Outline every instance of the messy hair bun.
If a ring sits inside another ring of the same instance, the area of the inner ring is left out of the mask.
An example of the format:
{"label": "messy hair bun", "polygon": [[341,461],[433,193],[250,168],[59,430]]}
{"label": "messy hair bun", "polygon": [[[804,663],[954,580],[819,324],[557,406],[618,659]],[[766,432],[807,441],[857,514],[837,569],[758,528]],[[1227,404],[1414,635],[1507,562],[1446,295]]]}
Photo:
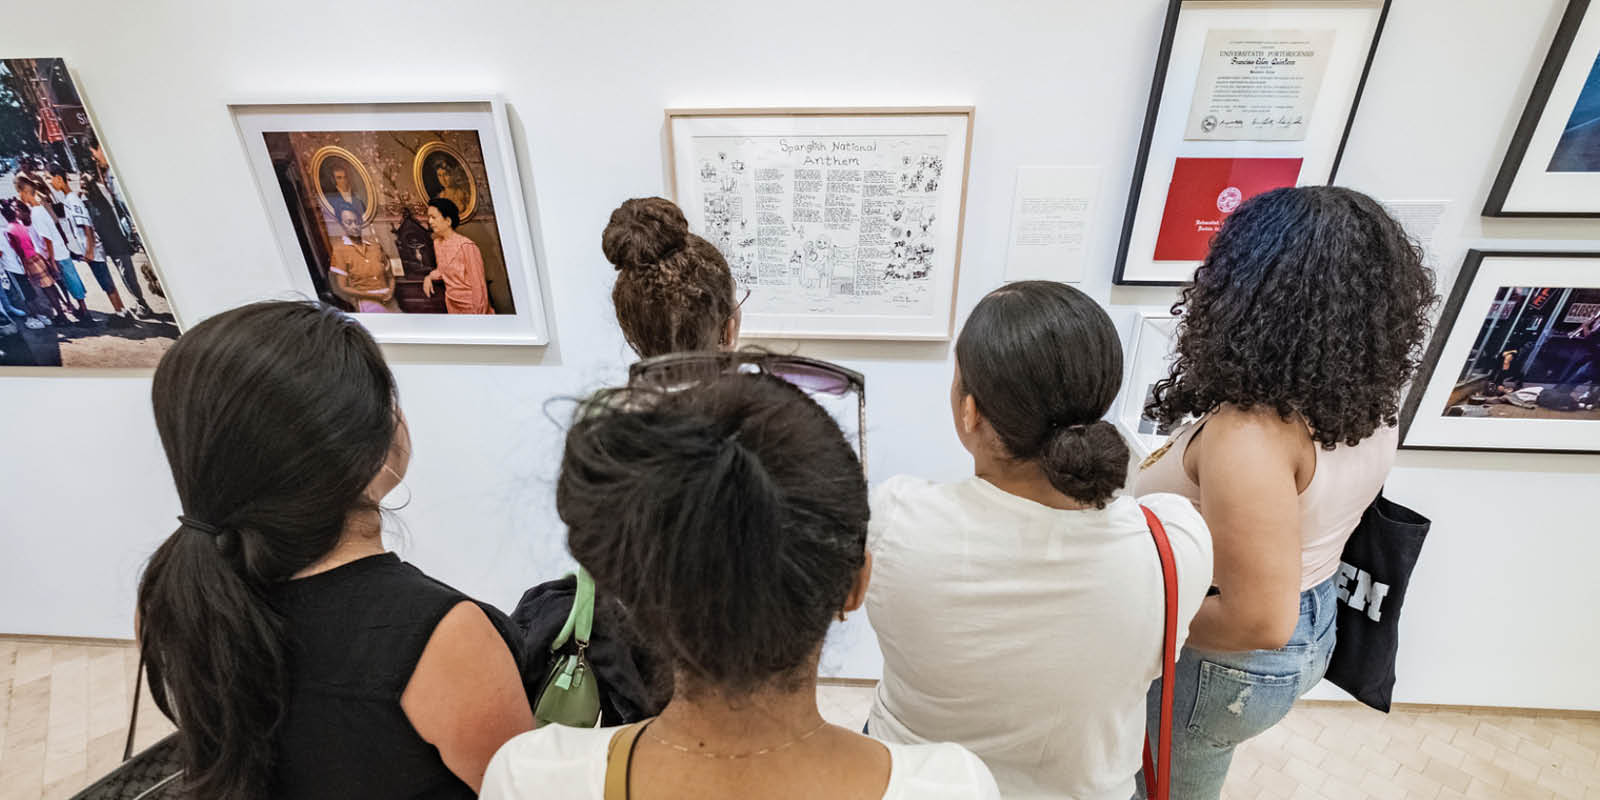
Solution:
{"label": "messy hair bun", "polygon": [[1125,483],[1129,457],[1128,447],[1113,425],[1101,419],[1119,391],[1123,357],[1115,328],[1102,308],[1079,290],[1055,281],[1025,281],[1008,284],[987,295],[972,311],[955,345],[962,391],[971,397],[1011,458],[1038,462],[1051,486],[1076,501],[1102,508]]}
{"label": "messy hair bun", "polygon": [[722,375],[677,391],[604,393],[582,407],[567,437],[556,492],[556,509],[567,526],[571,555],[593,575],[600,590],[625,606],[650,648],[669,664],[681,691],[713,690],[726,697],[741,697],[768,687],[792,688],[815,674],[815,656],[832,622],[847,601],[865,560],[869,494],[860,463],[829,413],[794,385],[768,375]]}
{"label": "messy hair bun", "polygon": [[684,214],[674,203],[661,197],[629,199],[613,212],[602,236],[602,251],[619,273],[612,295],[618,321],[630,346],[643,358],[678,351],[715,349],[724,343],[724,333],[735,309],[733,272],[719,250],[708,241],[690,232]]}
{"label": "messy hair bun", "polygon": [[687,221],[681,210],[671,201],[655,197],[628,199],[612,213],[602,238],[602,249],[607,259],[619,270],[653,266],[671,254],[683,248],[690,234]]}

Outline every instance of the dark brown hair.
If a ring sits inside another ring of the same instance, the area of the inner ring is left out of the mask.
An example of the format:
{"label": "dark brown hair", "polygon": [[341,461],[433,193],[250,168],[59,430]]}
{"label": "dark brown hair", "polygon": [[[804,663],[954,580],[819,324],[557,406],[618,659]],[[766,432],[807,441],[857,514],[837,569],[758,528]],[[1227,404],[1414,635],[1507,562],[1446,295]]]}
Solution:
{"label": "dark brown hair", "polygon": [[594,577],[601,594],[615,597],[628,609],[649,646],[671,666],[681,692],[707,691],[734,699],[765,688],[787,689],[815,674],[815,657],[830,625],[845,603],[865,559],[869,493],[860,463],[832,416],[802,391],[778,377],[733,373],[667,393],[639,389],[601,395],[584,405],[568,435],[556,495],[556,508],[568,528],[569,551]]}
{"label": "dark brown hair", "polygon": [[995,432],[1008,455],[1019,461],[1037,461],[1052,486],[1072,499],[1102,508],[1125,483],[1130,451],[1113,425],[1102,419],[1118,393],[1122,372],[1122,349],[1116,329],[1104,310],[1083,292],[1060,282],[1023,280],[1000,287],[981,300],[968,317],[955,346],[963,393],[972,396],[979,412]]}
{"label": "dark brown hair", "polygon": [[282,619],[268,601],[268,589],[328,554],[338,542],[350,514],[378,509],[364,492],[387,458],[397,423],[394,380],[372,336],[351,318],[327,306],[305,302],[262,302],[223,312],[188,330],[162,357],[153,378],[154,417],[184,514],[179,527],[156,549],[138,585],[139,645],[154,702],[177,725],[188,798],[268,798],[276,731],[283,720],[290,679]]}
{"label": "dark brown hair", "polygon": [[712,243],[690,232],[682,211],[668,199],[653,197],[628,200],[613,212],[602,238],[603,253],[619,272],[612,295],[619,324],[629,345],[643,358],[674,352],[716,349],[723,341],[726,326],[735,313],[734,280],[725,258]]}
{"label": "dark brown hair", "polygon": [[1146,414],[1169,424],[1229,404],[1245,410],[1264,406],[1286,420],[1298,413],[1312,426],[1314,440],[1325,449],[1360,443],[1380,427],[1397,425],[1401,391],[1416,372],[1435,301],[1433,272],[1423,264],[1420,249],[1380,204],[1362,193],[1340,187],[1312,186],[1274,190],[1248,201],[1226,220],[1173,311],[1179,315],[1175,361],[1168,376],[1157,383]]}

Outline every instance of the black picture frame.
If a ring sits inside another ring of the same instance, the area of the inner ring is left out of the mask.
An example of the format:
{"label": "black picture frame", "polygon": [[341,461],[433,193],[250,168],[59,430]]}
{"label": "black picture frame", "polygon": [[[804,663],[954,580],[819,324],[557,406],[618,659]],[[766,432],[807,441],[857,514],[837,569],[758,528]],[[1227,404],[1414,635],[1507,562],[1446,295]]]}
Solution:
{"label": "black picture frame", "polygon": [[1466,298],[1473,286],[1482,263],[1489,258],[1594,259],[1600,262],[1600,252],[1562,251],[1488,250],[1469,249],[1438,322],[1434,328],[1420,368],[1410,387],[1401,409],[1400,430],[1400,449],[1426,451],[1560,454],[1597,454],[1600,449],[1515,448],[1476,446],[1455,446],[1409,443],[1409,434],[1423,399],[1437,372],[1444,349],[1457,323]]}
{"label": "black picture frame", "polygon": [[1485,202],[1482,216],[1505,218],[1600,218],[1600,204],[1591,212],[1507,210],[1505,204],[1520,172],[1532,139],[1548,108],[1551,93],[1562,72],[1589,7],[1591,0],[1570,0],[1567,6],[1496,177]]}
{"label": "black picture frame", "polygon": [[[1138,211],[1156,125],[1161,109],[1171,54],[1183,7],[1188,4],[1225,3],[1232,0],[1170,0],[1167,10],[1142,131],[1129,191],[1113,274],[1113,284],[1131,286],[1181,286],[1186,284],[1180,281],[1131,280],[1125,278],[1125,268]],[[1365,89],[1393,0],[1383,0],[1347,117],[1332,162],[1327,183],[1334,182]],[[1284,0],[1275,4],[1289,7],[1318,4],[1307,0]]]}

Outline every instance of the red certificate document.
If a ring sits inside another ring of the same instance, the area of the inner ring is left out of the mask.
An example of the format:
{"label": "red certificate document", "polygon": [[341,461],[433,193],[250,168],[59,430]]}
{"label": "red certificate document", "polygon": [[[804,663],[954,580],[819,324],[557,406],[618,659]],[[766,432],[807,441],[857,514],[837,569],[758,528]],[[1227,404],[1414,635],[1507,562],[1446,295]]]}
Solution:
{"label": "red certificate document", "polygon": [[1296,185],[1302,162],[1300,158],[1177,158],[1155,249],[1154,261],[1202,261],[1208,253],[1211,238],[1220,228],[1223,220],[1248,199],[1276,188]]}

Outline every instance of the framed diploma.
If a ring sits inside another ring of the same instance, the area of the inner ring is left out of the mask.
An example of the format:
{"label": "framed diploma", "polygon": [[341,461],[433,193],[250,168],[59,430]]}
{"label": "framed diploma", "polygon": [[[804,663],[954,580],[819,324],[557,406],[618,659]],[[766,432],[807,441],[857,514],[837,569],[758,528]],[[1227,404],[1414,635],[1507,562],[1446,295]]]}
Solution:
{"label": "framed diploma", "polygon": [[1502,217],[1600,217],[1600,12],[1591,13],[1590,0],[1570,0],[1485,206],[1484,215]]}
{"label": "framed diploma", "polygon": [[1114,282],[1123,285],[1182,285],[1205,257],[1212,236],[1234,210],[1252,197],[1280,187],[1332,183],[1386,16],[1390,0],[1173,0],[1169,6],[1115,266]]}
{"label": "framed diploma", "polygon": [[947,340],[951,336],[960,253],[973,113],[972,107],[865,109],[738,109],[668,110],[666,120],[674,196],[693,229],[723,252],[741,289],[746,289],[741,337],[755,339],[870,339]]}
{"label": "framed diploma", "polygon": [[1402,447],[1421,449],[1600,453],[1600,268],[1600,253],[1470,251],[1457,279],[1403,412]]}

